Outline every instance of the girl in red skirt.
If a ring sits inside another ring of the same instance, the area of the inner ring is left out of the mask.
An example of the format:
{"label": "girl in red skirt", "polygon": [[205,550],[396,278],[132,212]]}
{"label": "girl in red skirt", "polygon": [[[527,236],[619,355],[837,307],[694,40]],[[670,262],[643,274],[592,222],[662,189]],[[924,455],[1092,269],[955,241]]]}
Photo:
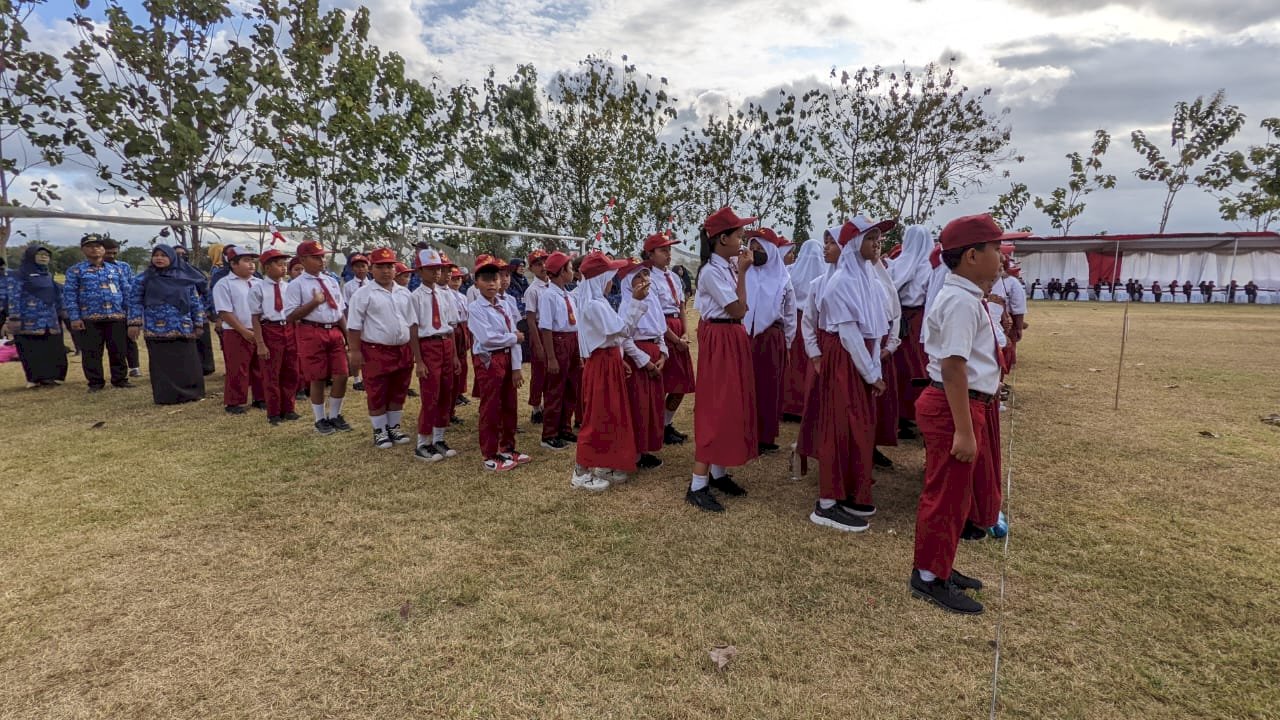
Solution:
{"label": "girl in red skirt", "polygon": [[[784,377],[782,395],[782,420],[792,422],[800,422],[803,416],[806,392],[812,373],[812,365],[809,360],[802,331],[797,333],[791,345]],[[804,321],[804,309],[808,303],[810,286],[814,280],[826,275],[830,266],[823,257],[823,242],[816,240],[801,244],[796,260],[789,268],[791,284],[795,294],[797,310],[797,327],[802,326]]]}
{"label": "girl in red skirt", "polygon": [[881,234],[894,226],[894,221],[873,222],[860,214],[843,226],[836,240],[842,248],[836,270],[826,283],[819,301],[820,344],[822,355],[818,371],[821,394],[818,417],[821,430],[817,445],[820,474],[820,498],[810,518],[813,523],[845,531],[865,531],[866,524],[853,519],[871,517],[877,512],[872,500],[872,459],[875,431],[875,399],[886,389],[880,362],[880,343],[889,330],[884,294],[872,264],[878,260]]}
{"label": "girl in red skirt", "polygon": [[[629,366],[628,389],[631,401],[636,442],[639,455],[636,464],[639,469],[655,469],[663,463],[655,454],[663,448],[664,422],[664,389],[662,372],[669,353],[664,338],[667,326],[657,293],[652,291],[651,273],[647,265],[633,264],[617,272],[615,281],[621,284],[622,298],[619,311],[624,318],[629,317],[635,305],[641,306],[639,319],[632,334],[622,345]],[[650,283],[651,291],[642,299],[636,299],[632,293],[642,280]]]}
{"label": "girl in red skirt", "polygon": [[[626,260],[611,260],[599,251],[587,255],[579,268],[584,279],[575,292],[579,314],[577,319],[579,352],[584,361],[581,378],[583,421],[576,448],[576,464],[571,480],[571,487],[597,492],[607,489],[611,483],[626,481],[626,472],[635,471],[637,454],[630,396],[624,391],[628,369],[623,359],[622,344],[632,333],[644,309],[642,304],[633,304],[624,318],[614,311],[606,297],[614,273],[628,264]],[[633,283],[632,296],[642,301],[648,294],[648,281],[642,278]]]}
{"label": "girl in red skirt", "polygon": [[795,295],[783,258],[784,249],[793,244],[778,236],[772,229],[759,229],[748,234],[753,260],[747,271],[748,309],[743,321],[750,339],[757,404],[757,441],[760,454],[777,452],[776,443],[782,412],[782,391],[788,348],[796,336],[796,306]]}
{"label": "girl in red skirt", "polygon": [[[884,296],[889,326],[888,333],[882,341],[880,357],[885,389],[876,401],[876,421],[875,446],[894,446],[898,445],[899,419],[899,390],[895,359],[901,344],[900,331],[901,308],[896,288],[882,260],[877,259],[872,266]],[[873,464],[878,467],[891,468],[894,463],[878,449],[873,449]]]}
{"label": "girl in red skirt", "polygon": [[752,265],[752,255],[743,248],[744,228],[757,218],[740,218],[727,206],[707,217],[700,234],[702,266],[699,270],[695,301],[700,317],[698,332],[699,351],[697,377],[697,401],[695,405],[695,461],[686,501],[704,511],[723,512],[723,506],[709,491],[714,488],[727,495],[742,496],[747,492],[728,475],[727,468],[747,463],[758,455],[755,386],[749,338],[741,322],[747,311],[746,270]]}
{"label": "girl in red skirt", "polygon": [[924,225],[914,225],[906,228],[899,256],[889,262],[888,271],[896,290],[901,309],[901,323],[904,328],[901,349],[894,354],[894,370],[896,375],[899,424],[899,437],[912,440],[919,435],[914,422],[915,415],[914,404],[921,390],[911,384],[912,379],[926,377],[927,358],[921,340],[921,335],[926,295],[933,272],[930,255],[935,243],[930,232]]}
{"label": "girl in red skirt", "polygon": [[686,333],[685,296],[681,278],[672,271],[670,247],[679,241],[666,234],[655,234],[645,240],[642,257],[650,268],[651,284],[665,318],[666,330],[663,335],[669,356],[662,370],[663,389],[666,395],[665,401],[663,438],[664,444],[682,444],[688,437],[674,428],[673,419],[682,402],[684,396],[695,392],[695,374]]}
{"label": "girl in red skirt", "polygon": [[841,247],[838,242],[842,229],[839,225],[824,231],[821,254],[824,270],[810,281],[806,290],[806,300],[800,315],[801,333],[806,355],[806,364],[811,368],[805,387],[805,398],[800,429],[797,436],[796,454],[806,457],[816,457],[819,428],[819,412],[821,401],[821,385],[818,373],[822,355],[821,340],[819,332],[819,302],[828,279],[835,270],[836,263],[839,259]]}

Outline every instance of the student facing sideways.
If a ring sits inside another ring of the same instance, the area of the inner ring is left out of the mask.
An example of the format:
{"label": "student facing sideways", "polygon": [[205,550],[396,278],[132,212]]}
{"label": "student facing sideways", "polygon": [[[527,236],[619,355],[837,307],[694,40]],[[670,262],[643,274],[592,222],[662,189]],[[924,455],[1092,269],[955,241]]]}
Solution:
{"label": "student facing sideways", "polygon": [[[662,371],[668,358],[668,352],[664,337],[667,327],[660,300],[652,283],[652,272],[646,264],[633,263],[616,272],[614,281],[621,286],[621,300],[618,313],[626,322],[637,305],[641,306],[640,314],[629,337],[623,341],[623,349],[628,367],[627,387],[632,409],[633,425],[637,454],[636,467],[641,470],[657,469],[663,462],[655,455],[664,446],[664,388]],[[634,294],[640,284],[649,284],[649,291],[643,298],[637,299]]]}
{"label": "student facing sideways", "polygon": [[476,258],[473,275],[479,297],[468,306],[469,328],[474,339],[471,350],[476,389],[480,404],[478,423],[479,442],[486,470],[499,472],[511,470],[532,460],[529,456],[516,450],[515,439],[518,405],[516,390],[523,385],[521,342],[523,338],[517,329],[514,307],[500,300],[501,274],[506,266],[498,259],[488,255],[481,255]]}
{"label": "student facing sideways", "polygon": [[543,385],[545,369],[545,359],[538,321],[539,295],[549,287],[548,274],[544,262],[550,253],[541,249],[535,249],[527,256],[528,266],[534,277],[522,294],[525,311],[524,319],[530,336],[531,372],[528,404],[532,407],[530,422],[535,425],[541,425],[543,421]]}
{"label": "student facing sideways", "polygon": [[542,359],[542,417],[541,446],[553,450],[562,450],[578,439],[572,430],[573,417],[580,403],[582,378],[582,357],[579,350],[578,308],[574,297],[565,288],[572,276],[570,259],[564,252],[555,252],[543,262],[550,285],[536,293],[538,304],[536,315],[538,337],[532,344],[539,346]]}
{"label": "student facing sideways", "polygon": [[672,421],[685,396],[695,391],[695,374],[687,336],[687,324],[685,314],[686,295],[682,279],[672,269],[671,246],[678,244],[678,240],[667,234],[655,234],[645,239],[641,258],[650,266],[652,292],[658,297],[667,327],[663,335],[669,356],[662,369],[665,398],[663,444],[682,444],[688,437],[676,429]]}
{"label": "student facing sideways", "polygon": [[782,414],[782,393],[788,348],[797,334],[796,297],[783,258],[784,250],[793,245],[768,227],[748,232],[747,237],[752,255],[752,265],[746,270],[748,310],[742,321],[750,339],[757,408],[757,441],[760,454],[775,452]]}

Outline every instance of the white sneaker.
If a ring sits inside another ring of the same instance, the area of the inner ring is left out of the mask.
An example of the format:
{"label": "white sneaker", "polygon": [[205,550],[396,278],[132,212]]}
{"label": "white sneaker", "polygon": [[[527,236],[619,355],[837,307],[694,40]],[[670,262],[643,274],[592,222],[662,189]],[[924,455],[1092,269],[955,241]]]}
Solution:
{"label": "white sneaker", "polygon": [[612,484],[620,484],[625,483],[629,480],[629,476],[624,472],[617,470],[609,470],[606,475],[607,480]]}
{"label": "white sneaker", "polygon": [[571,487],[586,490],[592,492],[601,492],[608,489],[610,484],[608,480],[603,477],[597,476],[594,472],[578,473],[576,469],[572,472],[571,483]]}

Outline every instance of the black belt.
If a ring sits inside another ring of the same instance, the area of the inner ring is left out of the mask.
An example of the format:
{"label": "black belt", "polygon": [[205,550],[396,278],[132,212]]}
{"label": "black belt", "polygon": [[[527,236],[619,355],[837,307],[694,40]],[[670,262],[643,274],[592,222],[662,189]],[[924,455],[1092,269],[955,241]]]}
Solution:
{"label": "black belt", "polygon": [[503,348],[495,350],[489,351],[488,350],[488,354],[492,355],[499,354],[510,354],[511,350],[510,348]]}
{"label": "black belt", "polygon": [[[989,404],[995,399],[993,395],[970,389],[968,393],[970,399],[976,400],[984,404]],[[930,381],[929,385],[934,388],[945,391],[945,387],[943,383],[935,381]]]}
{"label": "black belt", "polygon": [[663,315],[667,318],[679,319],[681,314],[677,313],[668,313]]}
{"label": "black belt", "polygon": [[320,323],[303,319],[299,321],[301,324],[321,328],[326,330],[335,329],[340,329],[339,323]]}
{"label": "black belt", "polygon": [[417,339],[421,341],[436,341],[453,340],[453,332],[450,333],[427,336],[421,336]]}
{"label": "black belt", "polygon": [[288,325],[288,321],[284,320],[275,320],[261,319],[260,323],[264,325],[281,326]]}
{"label": "black belt", "polygon": [[659,338],[653,338],[651,339],[636,339],[635,342],[640,343],[648,343],[659,344]]}
{"label": "black belt", "polygon": [[710,318],[706,321],[712,324],[742,324],[741,319],[725,318]]}

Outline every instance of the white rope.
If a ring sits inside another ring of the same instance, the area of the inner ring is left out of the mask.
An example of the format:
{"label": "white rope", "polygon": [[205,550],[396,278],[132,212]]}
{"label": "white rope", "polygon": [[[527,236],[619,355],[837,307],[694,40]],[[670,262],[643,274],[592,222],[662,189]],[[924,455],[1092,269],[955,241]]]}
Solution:
{"label": "white rope", "polygon": [[[992,694],[989,716],[990,720],[995,720],[997,713],[998,685],[1001,657],[1002,627],[1005,614],[1005,601],[1009,548],[1010,529],[1006,531],[1003,541],[1003,549],[999,588],[999,607],[995,629],[995,647],[992,678]],[[1016,395],[1010,388],[1008,407],[1009,420],[1008,427],[1006,461],[1004,465],[1006,473],[1006,484],[1004,498],[1006,526],[1011,525],[1011,516],[1008,510],[1010,505],[1012,472],[1014,413],[1016,406]]]}

